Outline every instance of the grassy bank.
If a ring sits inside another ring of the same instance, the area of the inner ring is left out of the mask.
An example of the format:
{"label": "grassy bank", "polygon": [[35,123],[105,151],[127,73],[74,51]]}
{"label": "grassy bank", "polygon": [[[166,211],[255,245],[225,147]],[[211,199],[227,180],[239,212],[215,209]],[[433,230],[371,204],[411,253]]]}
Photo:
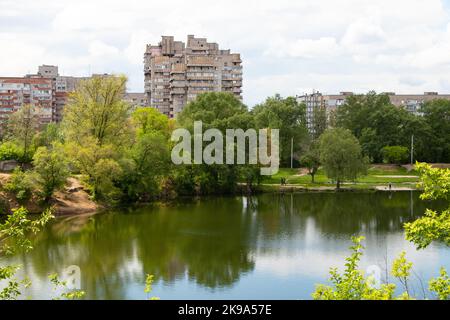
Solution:
{"label": "grassy bank", "polygon": [[[355,181],[345,181],[340,187],[345,190],[389,190],[389,184],[391,184],[392,190],[407,190],[416,189],[416,185],[419,180],[417,174],[414,170],[409,171],[404,167],[388,165],[374,165],[369,168],[367,175],[359,178]],[[334,190],[336,186],[335,182],[330,180],[320,168],[315,176],[315,182],[311,183],[311,177],[305,169],[295,169],[281,168],[277,174],[269,177],[264,177],[261,183],[261,191],[273,191],[282,190],[291,191],[299,190],[297,191],[318,190],[316,191]],[[280,182],[283,177],[286,181],[286,185],[281,186]]]}

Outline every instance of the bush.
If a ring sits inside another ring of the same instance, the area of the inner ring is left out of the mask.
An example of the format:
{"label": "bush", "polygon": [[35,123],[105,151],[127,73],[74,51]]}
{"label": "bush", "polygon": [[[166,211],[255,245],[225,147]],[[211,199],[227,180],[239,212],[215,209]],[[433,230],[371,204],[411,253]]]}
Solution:
{"label": "bush", "polygon": [[9,181],[5,186],[5,190],[14,194],[17,200],[21,203],[25,202],[30,199],[32,195],[34,187],[32,181],[31,174],[27,172],[23,172],[18,166],[13,172]]}
{"label": "bush", "polygon": [[0,161],[11,160],[20,160],[22,156],[22,153],[20,149],[14,144],[10,142],[5,142],[0,145]]}
{"label": "bush", "polygon": [[383,161],[386,163],[393,164],[400,164],[407,163],[408,161],[409,153],[409,149],[405,147],[401,146],[385,146],[381,151],[383,157]]}

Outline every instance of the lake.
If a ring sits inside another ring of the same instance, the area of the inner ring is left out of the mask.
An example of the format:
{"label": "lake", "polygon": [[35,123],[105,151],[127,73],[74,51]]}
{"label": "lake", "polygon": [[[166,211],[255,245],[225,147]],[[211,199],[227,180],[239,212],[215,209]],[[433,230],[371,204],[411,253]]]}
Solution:
{"label": "lake", "polygon": [[47,276],[52,273],[59,272],[72,265],[79,266],[81,273],[81,286],[89,299],[146,299],[147,295],[143,292],[146,273],[156,276],[151,295],[166,299],[310,299],[316,283],[327,283],[329,267],[342,267],[353,235],[364,235],[366,249],[361,264],[363,271],[370,266],[377,266],[382,280],[386,279],[386,264],[390,265],[397,254],[405,250],[410,261],[415,262],[411,285],[416,295],[422,297],[428,278],[437,275],[441,266],[450,267],[450,248],[435,243],[425,250],[416,251],[413,245],[404,240],[403,223],[414,220],[422,215],[427,207],[441,207],[441,204],[421,201],[417,192],[379,192],[375,193],[355,192],[330,193],[264,194],[252,197],[223,197],[181,200],[169,205],[113,211],[92,216],[58,218],[47,226],[36,238],[34,250],[26,254],[20,254],[1,262],[22,264],[20,275],[29,276],[33,284],[24,297],[47,299],[53,296]]}

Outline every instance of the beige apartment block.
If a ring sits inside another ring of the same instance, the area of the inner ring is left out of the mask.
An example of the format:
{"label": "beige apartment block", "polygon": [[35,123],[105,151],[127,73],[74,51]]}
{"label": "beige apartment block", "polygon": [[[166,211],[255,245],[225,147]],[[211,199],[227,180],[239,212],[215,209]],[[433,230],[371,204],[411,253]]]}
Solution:
{"label": "beige apartment block", "polygon": [[175,117],[187,103],[195,99],[197,95],[206,92],[230,92],[242,100],[242,62],[239,54],[230,52],[230,50],[220,50],[218,43],[210,43],[204,38],[196,38],[192,35],[188,35],[187,43],[175,41],[173,36],[163,36],[161,42],[157,45],[147,45],[144,57],[145,92],[148,104],[170,117]]}

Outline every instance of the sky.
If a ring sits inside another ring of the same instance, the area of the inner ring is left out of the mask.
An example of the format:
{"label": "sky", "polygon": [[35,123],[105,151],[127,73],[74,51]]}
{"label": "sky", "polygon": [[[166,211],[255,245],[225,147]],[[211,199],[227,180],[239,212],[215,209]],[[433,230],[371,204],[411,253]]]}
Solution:
{"label": "sky", "polygon": [[37,66],[43,64],[58,65],[61,75],[85,76],[94,73],[122,73],[128,76],[128,91],[143,92],[143,55],[146,44],[158,44],[162,35],[172,35],[185,42],[188,34],[207,38],[221,47],[241,54],[244,74],[243,94],[244,102],[250,107],[277,93],[284,96],[308,93],[315,89],[328,94],[346,91],[364,93],[370,90],[404,93],[422,93],[426,91],[450,92],[450,0],[262,0],[173,0],[169,1],[107,0],[0,0],[0,76],[20,76],[37,71]]}

